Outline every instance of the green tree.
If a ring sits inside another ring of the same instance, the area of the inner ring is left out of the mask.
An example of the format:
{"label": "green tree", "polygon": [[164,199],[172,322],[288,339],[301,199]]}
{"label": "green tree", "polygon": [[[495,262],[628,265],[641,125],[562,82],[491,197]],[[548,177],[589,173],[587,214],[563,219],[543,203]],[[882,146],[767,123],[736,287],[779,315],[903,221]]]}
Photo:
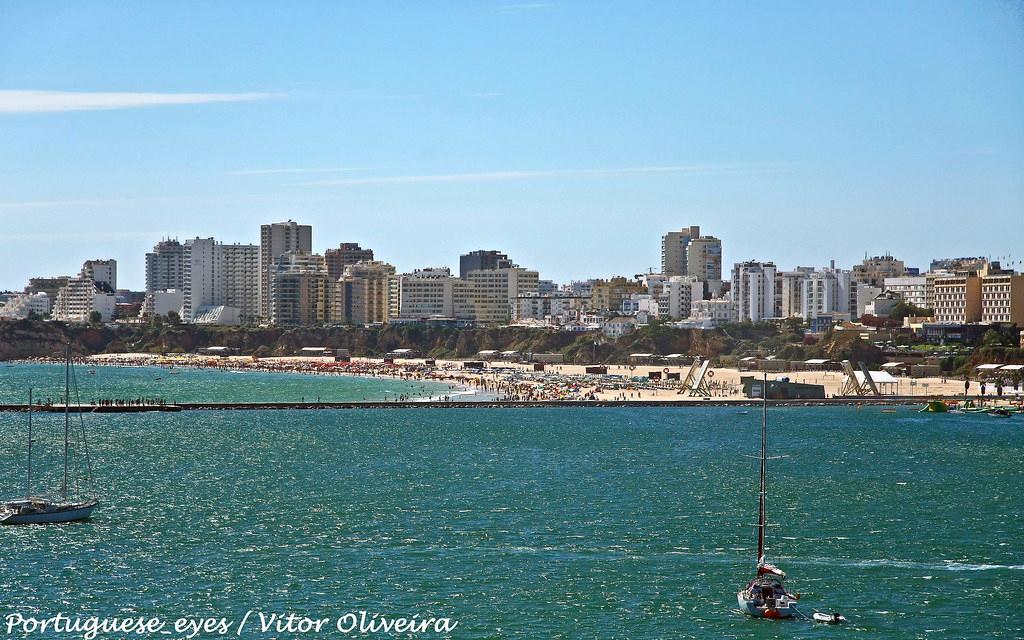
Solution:
{"label": "green tree", "polygon": [[1002,333],[994,329],[990,329],[982,335],[981,346],[984,347],[1012,346]]}
{"label": "green tree", "polygon": [[935,312],[931,309],[919,307],[911,303],[902,301],[894,305],[888,317],[893,320],[902,320],[906,317],[933,317]]}
{"label": "green tree", "polygon": [[91,324],[99,324],[102,319],[102,315],[98,310],[94,310],[89,313],[88,319]]}
{"label": "green tree", "polygon": [[166,317],[169,324],[173,325],[177,325],[181,323],[181,319],[177,311],[172,310],[167,312]]}

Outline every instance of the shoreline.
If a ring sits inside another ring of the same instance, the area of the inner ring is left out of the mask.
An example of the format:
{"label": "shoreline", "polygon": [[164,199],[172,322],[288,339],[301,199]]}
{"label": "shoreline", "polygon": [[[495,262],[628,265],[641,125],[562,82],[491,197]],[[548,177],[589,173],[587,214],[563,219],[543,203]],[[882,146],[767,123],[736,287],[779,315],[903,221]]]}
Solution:
{"label": "shoreline", "polygon": [[[748,398],[726,399],[711,399],[693,398],[674,400],[529,400],[426,401],[422,400],[385,401],[299,402],[184,402],[165,406],[184,411],[282,410],[407,409],[586,408],[667,408],[730,407],[740,409],[756,409],[761,407],[762,400]],[[768,400],[770,407],[836,407],[840,406],[865,407],[923,407],[928,400],[939,400],[945,402],[959,402],[963,397],[938,397],[926,399],[912,396],[884,396],[880,397],[852,397],[792,400]],[[28,404],[0,404],[0,412],[28,412]],[[124,412],[161,412],[160,405],[127,407]],[[96,407],[92,405],[72,405],[71,412],[92,413]],[[63,405],[52,405],[45,411],[63,411]],[[95,413],[119,412],[100,410]],[[40,411],[36,405],[33,410]]]}
{"label": "shoreline", "polygon": [[[356,357],[344,362],[328,357],[291,356],[254,359],[249,356],[230,356],[131,354],[101,354],[77,359],[81,367],[150,367],[175,373],[173,369],[214,370],[247,373],[269,373],[363,377],[385,381],[430,382],[447,386],[448,393],[429,392],[424,396],[374,400],[314,403],[276,402],[263,403],[233,402],[227,397],[224,402],[176,403],[182,407],[215,408],[396,407],[404,404],[458,407],[465,403],[499,406],[678,406],[707,405],[738,406],[760,402],[742,395],[740,380],[743,376],[761,376],[760,372],[721,367],[709,368],[703,393],[698,396],[681,384],[690,366],[622,365],[602,365],[606,374],[586,373],[587,365],[550,364],[538,369],[531,363],[490,361],[482,368],[465,368],[465,362],[451,360],[399,359],[387,362],[380,358]],[[998,398],[995,383],[989,383],[990,392],[982,396],[980,383],[973,380],[969,395],[965,393],[963,380],[952,378],[899,378],[886,396],[841,395],[843,374],[836,371],[798,371],[769,373],[770,379],[787,378],[794,382],[822,385],[825,399],[778,400],[773,402],[799,406],[877,404],[923,404],[933,399],[957,404],[969,399],[986,405],[1015,407],[1024,399],[1021,390],[1009,388]],[[58,360],[42,358],[15,361],[27,364],[62,364]]]}
{"label": "shoreline", "polygon": [[[402,402],[432,403],[442,401],[446,398],[460,397],[487,396],[486,392],[463,383],[453,382],[449,379],[419,375],[402,368],[381,366],[371,366],[359,369],[354,367],[322,369],[294,366],[290,358],[266,359],[270,366],[250,359],[234,359],[228,362],[215,361],[199,356],[176,357],[175,362],[160,362],[156,356],[140,357],[136,354],[101,354],[73,359],[77,366],[88,368],[112,368],[139,369],[150,368],[173,372],[174,368],[196,371],[212,370],[244,374],[276,374],[365,378],[393,382],[427,382],[447,386],[450,392],[439,395],[411,396]],[[52,358],[33,358],[7,361],[9,366],[22,365],[54,365],[63,366],[63,360]],[[300,365],[312,364],[303,359]]]}

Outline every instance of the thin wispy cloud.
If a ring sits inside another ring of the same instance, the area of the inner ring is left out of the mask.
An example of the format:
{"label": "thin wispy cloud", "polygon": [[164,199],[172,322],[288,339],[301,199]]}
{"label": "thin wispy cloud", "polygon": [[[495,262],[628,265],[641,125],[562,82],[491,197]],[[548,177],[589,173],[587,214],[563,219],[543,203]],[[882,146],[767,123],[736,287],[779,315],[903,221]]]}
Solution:
{"label": "thin wispy cloud", "polygon": [[237,170],[228,172],[229,175],[258,175],[320,173],[340,173],[355,172],[369,170],[371,167],[322,167],[320,168],[277,168]]}
{"label": "thin wispy cloud", "polygon": [[118,197],[51,200],[0,201],[0,213],[34,209],[53,210],[96,207],[128,207],[139,205],[192,202],[256,201],[269,201],[276,200],[293,201],[297,199],[309,199],[318,197],[303,194],[267,193],[238,193],[234,194],[146,196],[132,196]]}
{"label": "thin wispy cloud", "polygon": [[192,105],[270,100],[282,98],[283,94],[267,93],[153,93],[121,92],[85,92],[18,90],[0,90],[0,114],[21,113],[38,113],[125,109],[177,105]]}
{"label": "thin wispy cloud", "polygon": [[404,184],[493,182],[566,177],[611,177],[641,174],[702,174],[725,173],[750,173],[772,171],[780,169],[782,165],[769,163],[757,164],[677,165],[613,168],[526,170],[513,170],[440,174],[370,177],[312,181],[297,183],[301,186],[340,186]]}

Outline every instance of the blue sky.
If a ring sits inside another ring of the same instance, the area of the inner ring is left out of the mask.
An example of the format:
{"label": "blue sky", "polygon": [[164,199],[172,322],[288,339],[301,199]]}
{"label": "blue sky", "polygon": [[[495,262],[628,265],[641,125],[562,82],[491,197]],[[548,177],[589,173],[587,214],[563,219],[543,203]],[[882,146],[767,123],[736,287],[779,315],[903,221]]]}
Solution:
{"label": "blue sky", "polygon": [[356,240],[401,269],[457,264],[459,252],[494,247],[554,280],[636,273],[658,265],[661,233],[694,224],[723,239],[725,262],[769,258],[784,267],[852,263],[887,250],[922,268],[932,257],[970,255],[1012,256],[1024,268],[1024,16],[1022,2],[581,2],[508,0],[493,2],[295,3],[223,2],[6,2],[0,12],[0,288],[21,289],[29,276],[74,273],[86,258],[114,257],[122,286],[143,287],[143,255],[161,236],[214,236],[226,242],[258,242],[258,224],[290,218],[314,225],[314,250]]}

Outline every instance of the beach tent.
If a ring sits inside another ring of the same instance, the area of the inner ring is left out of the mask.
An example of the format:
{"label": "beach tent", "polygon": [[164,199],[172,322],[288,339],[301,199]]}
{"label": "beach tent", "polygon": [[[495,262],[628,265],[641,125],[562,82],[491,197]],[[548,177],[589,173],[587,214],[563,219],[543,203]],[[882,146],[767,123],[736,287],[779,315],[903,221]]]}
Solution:
{"label": "beach tent", "polygon": [[[899,381],[887,371],[870,371],[870,379],[874,384],[880,395],[895,395]],[[857,386],[863,388],[867,379],[863,371],[856,370],[854,374],[856,380]],[[844,377],[844,387],[847,380],[848,376]]]}
{"label": "beach tent", "polygon": [[976,369],[981,376],[986,376],[994,373],[1003,365],[998,363],[989,363],[985,364],[977,365]]}

